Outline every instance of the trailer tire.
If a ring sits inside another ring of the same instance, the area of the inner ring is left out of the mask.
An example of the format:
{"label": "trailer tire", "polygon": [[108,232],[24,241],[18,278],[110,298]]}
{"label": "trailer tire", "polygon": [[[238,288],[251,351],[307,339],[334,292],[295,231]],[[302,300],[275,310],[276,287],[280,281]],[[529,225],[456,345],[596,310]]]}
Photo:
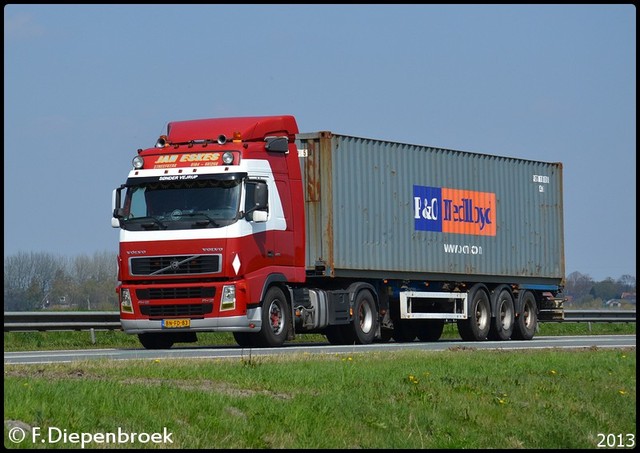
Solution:
{"label": "trailer tire", "polygon": [[140,342],[145,349],[153,350],[162,349],[170,349],[174,343],[174,339],[172,335],[168,333],[142,333],[137,335]]}
{"label": "trailer tire", "polygon": [[521,312],[516,316],[512,338],[516,340],[531,340],[534,336],[537,329],[538,320],[537,313],[537,305],[535,297],[530,291],[526,291],[521,296],[522,298],[520,306],[521,306]]}
{"label": "trailer tire", "polygon": [[254,346],[261,347],[277,347],[282,346],[287,338],[289,329],[291,322],[290,318],[291,314],[285,294],[278,286],[273,286],[266,291],[262,306],[262,325],[261,329],[258,333],[249,335],[255,335],[255,341]]}
{"label": "trailer tire", "polygon": [[513,298],[510,291],[506,289],[502,289],[498,295],[495,306],[495,316],[492,320],[488,338],[494,340],[498,340],[505,341],[510,339],[513,333],[515,322],[515,308]]}
{"label": "trailer tire", "polygon": [[420,341],[427,342],[433,342],[437,341],[441,338],[444,328],[445,320],[441,319],[431,319],[427,320],[419,321],[419,326],[417,336]]}
{"label": "trailer tire", "polygon": [[357,293],[354,304],[354,314],[352,322],[354,333],[354,339],[359,344],[370,344],[374,342],[378,324],[378,318],[375,298],[371,292],[367,290],[362,290]]}
{"label": "trailer tire", "polygon": [[476,285],[471,290],[467,299],[468,309],[468,318],[456,321],[459,333],[462,339],[466,341],[483,341],[487,340],[491,322],[491,309],[489,296],[483,285]]}

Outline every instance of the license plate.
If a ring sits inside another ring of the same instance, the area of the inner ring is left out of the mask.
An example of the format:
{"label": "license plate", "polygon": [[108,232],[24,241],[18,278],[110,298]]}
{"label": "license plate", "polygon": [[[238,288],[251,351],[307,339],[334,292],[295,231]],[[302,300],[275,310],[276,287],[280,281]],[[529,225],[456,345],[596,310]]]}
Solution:
{"label": "license plate", "polygon": [[162,327],[165,328],[181,328],[190,327],[190,319],[166,319],[162,321]]}

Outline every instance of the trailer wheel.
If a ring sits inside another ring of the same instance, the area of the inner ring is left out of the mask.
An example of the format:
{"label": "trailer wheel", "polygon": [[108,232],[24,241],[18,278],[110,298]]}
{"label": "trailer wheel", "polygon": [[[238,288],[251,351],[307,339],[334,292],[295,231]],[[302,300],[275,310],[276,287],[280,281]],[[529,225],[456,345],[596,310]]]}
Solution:
{"label": "trailer wheel", "polygon": [[367,290],[363,290],[357,293],[354,306],[353,328],[355,335],[355,339],[358,344],[370,344],[374,341],[377,328],[377,324],[378,320],[375,299],[371,292]]}
{"label": "trailer wheel", "polygon": [[160,349],[169,349],[173,346],[174,342],[173,336],[168,333],[143,333],[138,335],[139,341],[145,349],[155,350]]}
{"label": "trailer wheel", "polygon": [[482,286],[476,285],[470,292],[467,300],[468,306],[468,318],[457,321],[458,330],[462,339],[466,341],[483,341],[487,339],[491,322],[491,311],[489,298],[488,294]]}
{"label": "trailer wheel", "polygon": [[427,342],[434,342],[439,340],[442,335],[444,329],[445,321],[442,319],[431,319],[427,320],[418,321],[419,325],[417,336],[420,341]]}
{"label": "trailer wheel", "polygon": [[282,346],[286,339],[288,334],[288,328],[290,324],[290,312],[286,298],[282,290],[276,286],[272,286],[267,292],[262,303],[262,327],[260,332],[256,333],[255,341],[255,346],[262,347],[277,347]]}
{"label": "trailer wheel", "polygon": [[537,304],[534,295],[530,291],[526,291],[522,296],[521,312],[516,318],[512,338],[516,340],[530,340],[534,337],[538,322],[537,311]]}
{"label": "trailer wheel", "polygon": [[507,289],[503,289],[499,294],[496,300],[496,315],[492,321],[488,337],[493,340],[509,340],[513,332],[515,323],[515,310],[513,298],[511,294]]}

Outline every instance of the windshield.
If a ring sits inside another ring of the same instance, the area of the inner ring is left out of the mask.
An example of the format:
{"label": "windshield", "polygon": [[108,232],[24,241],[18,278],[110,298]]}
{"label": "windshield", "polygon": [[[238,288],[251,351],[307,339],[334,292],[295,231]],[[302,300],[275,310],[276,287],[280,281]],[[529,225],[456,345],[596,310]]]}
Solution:
{"label": "windshield", "polygon": [[237,220],[240,197],[240,191],[242,178],[228,180],[214,179],[155,181],[128,187],[124,203],[124,216],[121,220],[122,227],[129,230],[162,229],[214,228],[231,224]]}

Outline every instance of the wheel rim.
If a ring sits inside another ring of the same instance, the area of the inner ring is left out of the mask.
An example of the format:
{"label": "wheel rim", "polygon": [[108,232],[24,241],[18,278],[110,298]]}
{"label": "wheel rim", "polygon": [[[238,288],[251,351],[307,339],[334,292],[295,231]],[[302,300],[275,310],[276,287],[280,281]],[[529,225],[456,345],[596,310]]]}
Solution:
{"label": "wheel rim", "polygon": [[523,312],[524,322],[523,320],[524,325],[528,328],[530,328],[532,323],[531,311],[531,307],[529,303],[527,303],[524,308]]}
{"label": "wheel rim", "polygon": [[510,329],[513,323],[513,311],[510,305],[506,302],[501,305],[500,314],[501,323],[504,329],[506,330]]}
{"label": "wheel rim", "polygon": [[477,325],[481,331],[487,328],[490,318],[488,314],[486,309],[484,308],[482,303],[478,303],[476,306],[475,315]]}
{"label": "wheel rim", "polygon": [[270,326],[274,334],[280,334],[284,327],[282,311],[280,306],[277,300],[270,305],[269,314]]}
{"label": "wheel rim", "polygon": [[370,332],[373,326],[373,313],[368,304],[364,303],[360,307],[358,312],[359,314],[359,318],[360,328],[362,332],[366,333]]}

